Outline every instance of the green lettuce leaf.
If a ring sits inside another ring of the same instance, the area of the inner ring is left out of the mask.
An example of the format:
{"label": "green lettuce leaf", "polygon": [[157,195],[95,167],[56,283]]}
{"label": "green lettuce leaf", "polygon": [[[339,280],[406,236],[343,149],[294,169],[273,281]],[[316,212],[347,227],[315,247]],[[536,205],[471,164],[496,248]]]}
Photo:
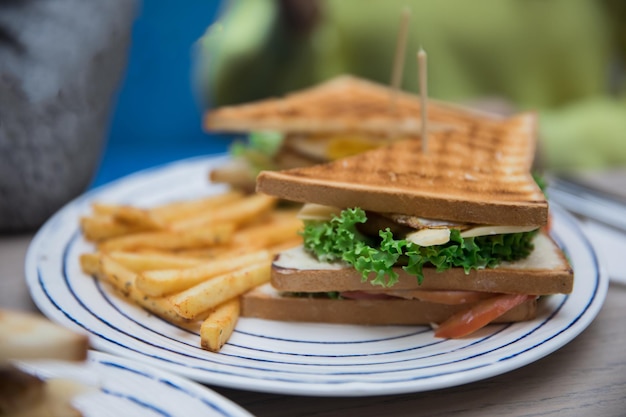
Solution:
{"label": "green lettuce leaf", "polygon": [[443,245],[423,247],[406,240],[395,238],[389,229],[381,231],[378,240],[370,238],[359,232],[357,225],[367,221],[366,212],[359,208],[350,208],[342,211],[339,216],[335,216],[328,222],[306,222],[303,232],[304,247],[318,259],[325,262],[345,261],[361,273],[363,282],[369,281],[374,285],[390,287],[398,281],[398,275],[392,268],[396,265],[401,265],[406,272],[415,276],[420,284],[423,280],[423,266],[432,265],[439,272],[455,267],[462,267],[467,274],[473,269],[493,267],[504,261],[512,261],[524,258],[530,254],[533,249],[532,239],[537,231],[521,233],[463,238],[458,230],[452,230],[449,242]]}
{"label": "green lettuce leaf", "polygon": [[280,148],[284,139],[283,133],[272,131],[258,131],[249,133],[246,141],[235,141],[231,146],[229,150],[230,154],[235,157],[240,157],[246,159],[253,168],[258,172],[266,169],[270,170],[276,168],[273,162],[273,158]]}

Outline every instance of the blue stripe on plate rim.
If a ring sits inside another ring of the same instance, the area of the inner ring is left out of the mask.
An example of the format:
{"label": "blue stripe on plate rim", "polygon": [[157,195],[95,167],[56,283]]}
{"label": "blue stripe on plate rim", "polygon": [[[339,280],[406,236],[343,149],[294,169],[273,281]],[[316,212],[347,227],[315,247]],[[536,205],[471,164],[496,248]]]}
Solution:
{"label": "blue stripe on plate rim", "polygon": [[[601,268],[591,245],[582,232],[575,220],[556,206],[554,210],[560,221],[565,221],[587,250],[593,261],[594,288],[586,304],[570,322],[555,333],[537,343],[532,343],[520,350],[499,358],[495,361],[472,366],[467,362],[515,344],[532,335],[548,323],[567,301],[568,296],[564,296],[559,304],[550,315],[512,341],[485,351],[444,363],[465,365],[450,371],[392,377],[394,373],[440,368],[443,364],[379,371],[363,370],[363,366],[399,364],[405,364],[474,347],[506,330],[511,325],[503,325],[495,332],[465,345],[429,355],[384,361],[342,364],[323,363],[325,367],[353,368],[361,367],[361,371],[325,372],[314,368],[320,364],[294,361],[298,356],[325,358],[338,358],[334,355],[304,354],[257,349],[249,345],[231,345],[238,350],[253,353],[269,353],[283,355],[290,358],[278,361],[224,352],[218,355],[208,354],[198,346],[185,346],[193,349],[193,354],[156,345],[130,333],[92,312],[72,287],[67,271],[68,262],[76,261],[69,256],[71,246],[81,237],[77,226],[64,245],[62,279],[69,292],[82,307],[86,313],[114,332],[114,337],[109,337],[100,330],[90,327],[79,317],[72,316],[47,292],[43,269],[37,268],[38,288],[43,291],[49,303],[68,320],[91,334],[95,344],[104,350],[113,350],[122,355],[142,358],[149,362],[203,381],[220,385],[272,392],[309,394],[352,395],[349,391],[337,393],[336,388],[331,392],[318,386],[328,384],[343,384],[360,381],[357,376],[378,374],[388,376],[385,380],[376,379],[375,384],[390,384],[436,378],[448,375],[466,375],[459,379],[459,384],[501,373],[521,366],[517,364],[506,365],[511,359],[518,359],[529,352],[544,349],[543,356],[557,349],[581,332],[597,313],[606,293],[607,280],[602,278]],[[427,330],[417,328],[406,334],[379,340],[362,340],[350,342],[290,340],[297,343],[340,344],[358,344],[409,337]],[[104,301],[126,319],[147,331],[153,330],[144,323],[135,320],[115,306],[106,290],[96,283]],[[341,356],[363,357],[369,359],[375,356],[381,356],[423,349],[425,345],[403,350]],[[546,347],[551,342],[570,330],[584,317],[588,316],[592,305],[596,305],[583,327],[575,330],[574,334]],[[152,354],[124,343],[120,338],[126,338],[160,350],[159,354]],[[472,370],[491,367],[494,363],[506,364],[492,374],[482,372],[483,376],[479,378],[470,376]],[[331,377],[341,375],[355,377],[351,379],[332,379],[313,382],[301,379],[303,375],[324,376]],[[312,368],[305,372],[276,369],[275,365],[297,365]],[[39,232],[44,235],[46,227],[53,229],[55,220],[60,221],[60,212]],[[265,334],[236,331],[249,337],[268,338]],[[257,386],[268,381],[287,383],[277,387]],[[391,392],[410,392],[422,389],[406,387]],[[173,342],[185,343],[165,334],[158,335]],[[235,381],[225,381],[220,377],[226,375],[235,377]],[[440,344],[444,347],[446,341],[434,340],[429,345]],[[293,388],[294,384],[303,384],[303,389]],[[95,191],[80,198],[89,199]],[[149,171],[134,176],[150,175]],[[235,360],[230,364],[225,358]],[[206,163],[200,157],[197,162]],[[248,371],[257,372],[253,376]],[[559,240],[557,232],[554,237]]]}
{"label": "blue stripe on plate rim", "polygon": [[[72,244],[68,244],[66,247],[63,265],[64,265],[63,272],[64,283],[76,301],[87,311],[93,316],[96,317],[117,333],[139,340],[144,340],[129,333],[120,327],[117,327],[107,322],[101,317],[94,314],[84,302],[76,293],[68,277],[66,266],[70,260],[67,255],[68,251],[67,249]],[[112,303],[106,292],[102,290],[102,285],[96,281],[96,282],[105,300],[115,309],[121,314],[125,316],[128,320],[150,332],[154,332],[150,327],[139,321],[133,319],[117,308]],[[563,304],[562,302],[559,307],[559,308],[538,325],[534,328],[518,339],[516,341],[521,339],[534,332],[538,328],[542,327],[546,323],[553,317]],[[463,348],[466,348],[482,342],[487,339],[492,337],[499,332],[496,332],[471,343]],[[204,352],[198,345],[193,347],[203,354],[202,356],[197,356],[185,355],[185,356],[197,359],[204,359]],[[466,360],[492,352],[493,350],[489,351],[485,351],[478,355],[474,355],[463,359]],[[350,364],[353,366],[371,365],[376,364],[369,361],[365,363]],[[108,339],[93,329],[87,329],[89,333],[96,334],[103,338]],[[272,353],[287,354],[294,356],[299,356],[299,353],[287,352],[274,352]],[[388,351],[386,352],[381,352],[375,355],[386,355],[392,353],[397,353],[397,351]],[[403,361],[412,361],[424,359],[426,357],[417,357],[413,358],[407,359]],[[274,363],[306,365],[301,363],[295,362],[290,363],[282,361]],[[437,340],[431,344],[441,344],[445,343],[445,340]],[[447,353],[447,351],[441,351],[432,356],[440,356]],[[417,346],[410,349],[411,350],[415,350],[425,347],[423,346]],[[258,368],[259,370],[268,371],[276,371],[272,369]],[[173,325],[171,325],[182,331],[187,331],[186,329]],[[78,239],[79,234],[77,231],[72,240]],[[162,335],[162,336],[171,340],[177,340],[172,338],[167,335]],[[40,279],[41,287],[45,287],[44,281]],[[343,344],[352,344],[355,342],[340,342]],[[178,353],[176,351],[169,349],[169,353]],[[367,358],[371,358],[372,354],[366,354]],[[327,343],[323,341],[312,342],[315,343]],[[358,343],[372,342],[370,341],[359,341]],[[253,358],[239,357],[241,359],[251,359]],[[321,357],[328,356],[326,355],[316,355]],[[346,365],[340,364],[334,366],[344,366]],[[384,371],[380,373],[387,373],[390,371]],[[254,361],[259,361],[255,357]],[[158,317],[154,319],[161,320]],[[505,328],[509,326],[511,325],[505,325]],[[247,349],[252,349],[251,347],[247,347]],[[383,362],[387,364],[391,362]],[[75,261],[73,258],[71,261]],[[459,350],[458,348],[454,350]],[[48,296],[50,298],[49,293]]]}
{"label": "blue stripe on plate rim", "polygon": [[[66,378],[83,384],[87,387],[95,386],[97,395],[104,397],[95,399],[92,390],[88,389],[83,393],[78,394],[76,404],[89,415],[97,408],[99,414],[110,412],[116,412],[122,409],[128,410],[129,405],[134,405],[133,412],[141,411],[142,415],[158,415],[166,417],[184,417],[187,413],[164,396],[154,395],[154,390],[158,388],[159,394],[175,393],[177,401],[183,401],[193,408],[194,412],[206,415],[230,417],[241,416],[251,416],[248,412],[236,404],[207,388],[180,376],[163,371],[153,367],[109,354],[90,350],[86,363],[68,363],[55,361],[49,362],[22,362],[20,366],[43,379],[54,378]],[[106,405],[112,398],[123,401],[117,403],[109,410]],[[131,377],[133,382],[132,387],[138,387],[125,390],[130,385],[123,383]],[[90,376],[84,381],[82,374]]]}
{"label": "blue stripe on plate rim", "polygon": [[[183,394],[191,399],[196,399],[206,406],[208,410],[217,412],[223,416],[232,416],[237,415],[226,409],[223,404],[217,404],[216,399],[222,402],[221,397],[215,394],[215,398],[208,398],[207,392],[192,391],[189,386],[185,387],[178,381],[173,381],[171,377],[167,377],[162,375],[156,376],[152,371],[148,372],[131,367],[128,363],[121,364],[118,358],[112,358],[97,356],[94,360],[103,366],[118,369],[125,372],[129,372],[147,379],[155,381]],[[164,416],[169,416],[172,414],[165,411],[157,404],[148,402],[141,400],[126,392],[106,388],[102,390],[105,394],[125,399],[150,410],[158,412]],[[213,396],[212,392],[202,386],[202,390],[206,390]],[[196,411],[200,412],[203,410],[197,409]]]}

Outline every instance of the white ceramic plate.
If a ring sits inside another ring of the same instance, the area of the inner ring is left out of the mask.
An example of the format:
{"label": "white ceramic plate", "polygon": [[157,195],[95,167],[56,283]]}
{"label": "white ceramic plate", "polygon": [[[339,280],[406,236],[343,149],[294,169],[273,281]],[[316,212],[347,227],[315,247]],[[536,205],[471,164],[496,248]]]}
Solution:
{"label": "white ceramic plate", "polygon": [[83,417],[98,416],[132,417],[141,416],[179,417],[198,416],[229,416],[252,417],[247,411],[207,388],[189,380],[138,362],[104,353],[92,351],[86,361],[79,363],[53,361],[20,363],[21,368],[44,379],[61,378],[78,383],[83,387],[80,392],[73,397],[72,405],[81,411]]}
{"label": "white ceramic plate", "polygon": [[135,174],[95,190],[70,203],[49,220],[34,238],[26,258],[26,274],[32,297],[45,315],[62,324],[89,332],[95,348],[152,364],[205,383],[247,390],[305,395],[352,396],[401,393],[431,390],[463,384],[501,374],[540,359],[569,342],[588,326],[600,309],[606,295],[608,281],[590,244],[573,218],[556,207],[554,211],[554,236],[573,262],[576,278],[573,294],[566,296],[553,296],[544,300],[538,318],[529,322],[507,325],[490,325],[471,338],[456,340],[435,339],[428,327],[379,326],[375,327],[276,322],[254,319],[241,319],[229,343],[217,354],[200,349],[198,334],[172,325],[121,299],[109,287],[80,272],[78,255],[93,248],[82,239],[78,226],[78,217],[89,212],[89,204],[94,200],[147,206],[181,198],[189,198],[223,191],[223,187],[207,183],[207,174],[211,167],[224,161],[224,157],[191,159]]}

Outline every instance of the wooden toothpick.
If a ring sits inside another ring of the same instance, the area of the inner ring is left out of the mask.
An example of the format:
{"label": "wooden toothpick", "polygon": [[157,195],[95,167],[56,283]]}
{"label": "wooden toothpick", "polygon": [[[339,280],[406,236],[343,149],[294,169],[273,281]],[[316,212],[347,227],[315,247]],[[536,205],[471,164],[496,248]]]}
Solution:
{"label": "wooden toothpick", "polygon": [[417,54],[419,81],[419,86],[421,106],[421,128],[422,150],[425,154],[428,149],[428,119],[427,104],[428,100],[427,81],[427,54],[421,47]]}
{"label": "wooden toothpick", "polygon": [[400,88],[404,68],[405,54],[409,22],[410,18],[410,10],[408,7],[403,9],[399,28],[397,40],[394,60],[391,79],[391,94],[390,107],[392,111],[396,109],[396,103],[397,93]]}

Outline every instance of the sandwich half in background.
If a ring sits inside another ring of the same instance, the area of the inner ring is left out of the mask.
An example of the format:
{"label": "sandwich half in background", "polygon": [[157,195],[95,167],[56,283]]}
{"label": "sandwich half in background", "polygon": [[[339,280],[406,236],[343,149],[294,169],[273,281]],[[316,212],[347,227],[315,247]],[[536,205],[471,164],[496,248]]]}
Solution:
{"label": "sandwich half in background", "polygon": [[370,151],[324,164],[281,171],[263,171],[257,178],[257,191],[288,200],[305,203],[302,210],[304,246],[279,254],[273,265],[271,283],[246,294],[242,301],[242,315],[269,319],[362,324],[435,324],[438,337],[463,337],[491,322],[513,322],[533,319],[536,315],[538,297],[545,295],[572,292],[573,272],[562,252],[547,233],[548,203],[530,172],[536,145],[536,115],[529,113],[502,120],[475,119],[466,129],[434,132],[429,135],[427,151],[423,152],[420,138],[400,140]]}
{"label": "sandwich half in background", "polygon": [[89,343],[86,335],[76,333],[39,316],[30,313],[0,309],[0,416],[23,417],[78,417],[82,414],[71,404],[74,397],[89,389],[72,380],[58,378],[44,379],[23,370],[13,363],[20,361],[48,360],[82,362],[87,358]]}
{"label": "sandwich half in background", "polygon": [[[205,113],[204,130],[211,132],[236,133],[249,135],[247,141],[235,143],[231,151],[234,157],[230,162],[210,172],[214,182],[226,182],[238,188],[253,191],[257,174],[262,170],[277,170],[319,164],[369,150],[396,140],[419,137],[421,130],[420,112],[421,108],[419,96],[400,91],[395,91],[387,86],[352,76],[343,75],[309,88],[291,93],[282,98],[272,98],[244,104],[216,108]],[[497,120],[498,116],[479,112],[447,103],[430,100],[428,106],[428,129],[433,132],[465,129],[477,120]]]}

